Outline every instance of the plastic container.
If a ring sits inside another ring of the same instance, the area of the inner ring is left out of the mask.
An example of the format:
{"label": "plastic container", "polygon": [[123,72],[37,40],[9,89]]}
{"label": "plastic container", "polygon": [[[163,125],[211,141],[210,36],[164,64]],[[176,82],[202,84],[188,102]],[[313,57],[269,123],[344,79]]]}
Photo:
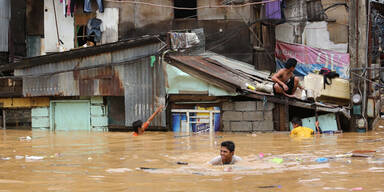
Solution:
{"label": "plastic container", "polygon": [[172,116],[172,130],[175,132],[180,132],[181,124],[181,114],[177,113],[173,113]]}
{"label": "plastic container", "polygon": [[321,158],[317,158],[316,161],[316,162],[321,163],[325,163],[329,161],[328,158],[322,157]]}
{"label": "plastic container", "polygon": [[183,113],[173,113],[172,116],[172,130],[175,132],[179,132],[184,131],[182,130],[186,128],[186,123],[187,119],[186,115]]}
{"label": "plastic container", "polygon": [[[219,131],[220,127],[220,113],[214,113],[214,129],[215,131]],[[220,110],[220,107],[214,107],[214,110]]]}
{"label": "plastic container", "polygon": [[306,90],[302,90],[301,96],[301,100],[307,100],[307,97]]}

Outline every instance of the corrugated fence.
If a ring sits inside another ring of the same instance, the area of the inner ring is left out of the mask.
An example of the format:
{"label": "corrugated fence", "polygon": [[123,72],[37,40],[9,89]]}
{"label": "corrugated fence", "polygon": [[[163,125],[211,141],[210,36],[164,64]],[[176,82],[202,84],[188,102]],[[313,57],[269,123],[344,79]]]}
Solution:
{"label": "corrugated fence", "polygon": [[8,52],[8,34],[10,15],[10,0],[0,0],[0,52]]}

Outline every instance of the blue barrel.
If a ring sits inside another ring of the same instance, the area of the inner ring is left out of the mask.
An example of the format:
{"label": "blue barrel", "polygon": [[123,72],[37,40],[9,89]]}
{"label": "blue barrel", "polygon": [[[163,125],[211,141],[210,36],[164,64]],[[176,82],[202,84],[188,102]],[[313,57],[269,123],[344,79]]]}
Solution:
{"label": "blue barrel", "polygon": [[[214,128],[215,131],[219,131],[220,127],[220,113],[214,113],[214,126],[215,130]],[[220,110],[220,108],[218,107],[214,107],[214,110]]]}
{"label": "blue barrel", "polygon": [[182,121],[187,121],[187,118],[185,113],[172,113],[172,128],[174,132],[181,132]]}
{"label": "blue barrel", "polygon": [[174,132],[180,132],[181,124],[181,114],[177,113],[172,113],[172,128]]}

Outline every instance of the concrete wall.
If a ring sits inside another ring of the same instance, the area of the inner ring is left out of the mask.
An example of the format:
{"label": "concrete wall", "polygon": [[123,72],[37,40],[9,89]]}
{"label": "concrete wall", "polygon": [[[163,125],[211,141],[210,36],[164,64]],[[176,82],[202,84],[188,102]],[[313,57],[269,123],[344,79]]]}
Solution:
{"label": "concrete wall", "polygon": [[[250,6],[239,8],[228,9],[222,8],[207,8],[197,10],[197,18],[174,19],[174,12],[173,8],[162,7],[143,4],[136,4],[120,2],[111,2],[105,1],[105,7],[110,8],[119,8],[118,40],[126,39],[149,34],[155,34],[164,33],[173,30],[177,30],[199,28],[203,28],[206,36],[206,47],[207,49],[224,55],[250,63],[252,62],[252,48],[250,40],[250,33],[247,25],[252,11]],[[173,0],[142,0],[142,2],[165,6],[173,6]],[[213,5],[221,5],[222,0],[197,0],[197,7]]]}
{"label": "concrete wall", "polygon": [[59,0],[55,1],[55,11],[53,5],[52,0],[44,0],[44,32],[45,52],[58,52],[59,50],[58,45],[57,47],[58,42],[56,30],[55,13],[56,9],[57,27],[58,25],[59,38],[63,41],[64,45],[63,45],[66,50],[70,50],[70,49],[74,48],[74,18],[69,16],[65,17],[64,15],[63,6]]}
{"label": "concrete wall", "polygon": [[119,15],[119,9],[117,8],[105,8],[103,13],[101,13],[97,11],[97,18],[102,20],[101,28],[102,34],[101,42],[102,44],[109,43],[117,42],[118,40],[118,35]]}
{"label": "concrete wall", "polygon": [[242,132],[265,131],[274,131],[273,116],[273,112],[274,104],[267,102],[264,106],[262,101],[237,101],[235,102],[224,102],[222,108],[223,112],[222,117],[223,131]]}
{"label": "concrete wall", "polygon": [[[313,47],[347,53],[348,43],[348,15],[349,15],[345,6],[337,6],[326,11],[327,18],[326,21],[312,22],[308,21],[307,11],[308,7],[303,3],[301,5],[299,1],[293,0],[287,0],[287,7],[284,11],[287,18],[287,22],[276,26],[276,39],[282,41],[290,43],[297,43]],[[321,0],[322,10],[336,3],[346,3],[342,0]]]}

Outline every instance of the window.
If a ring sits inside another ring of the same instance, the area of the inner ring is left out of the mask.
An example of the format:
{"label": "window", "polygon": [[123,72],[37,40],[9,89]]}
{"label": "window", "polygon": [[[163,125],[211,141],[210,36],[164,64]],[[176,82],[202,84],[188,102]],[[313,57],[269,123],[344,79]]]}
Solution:
{"label": "window", "polygon": [[75,47],[80,47],[87,43],[89,44],[91,41],[95,46],[94,35],[87,35],[87,26],[85,25],[78,25],[76,26]]}
{"label": "window", "polygon": [[[174,17],[175,19],[180,18],[197,18],[197,11],[196,9],[192,10],[176,9],[174,9]],[[193,8],[197,8],[197,0],[174,0],[174,6],[176,7]]]}

